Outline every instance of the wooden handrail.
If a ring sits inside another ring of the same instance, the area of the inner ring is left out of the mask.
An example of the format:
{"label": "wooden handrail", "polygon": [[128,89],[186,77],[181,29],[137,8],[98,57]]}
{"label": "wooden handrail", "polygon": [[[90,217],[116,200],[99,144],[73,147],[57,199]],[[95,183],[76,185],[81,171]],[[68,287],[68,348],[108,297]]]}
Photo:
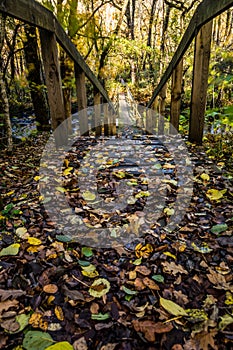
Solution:
{"label": "wooden handrail", "polygon": [[152,96],[147,106],[149,108],[151,107],[155,99],[158,95],[163,87],[171,76],[173,71],[176,67],[187,50],[192,41],[202,26],[223,12],[230,8],[233,4],[233,0],[204,0],[197,8],[183,36],[178,47],[167,68],[158,85],[154,91]]}
{"label": "wooden handrail", "polygon": [[75,46],[69,38],[60,24],[53,13],[42,5],[37,2],[33,0],[0,0],[0,11],[8,16],[13,17],[42,29],[55,33],[58,42],[74,62],[76,64],[82,69],[86,76],[103,97],[105,101],[109,103],[111,107],[114,111],[114,106],[109,98],[107,93],[103,86],[89,67]]}

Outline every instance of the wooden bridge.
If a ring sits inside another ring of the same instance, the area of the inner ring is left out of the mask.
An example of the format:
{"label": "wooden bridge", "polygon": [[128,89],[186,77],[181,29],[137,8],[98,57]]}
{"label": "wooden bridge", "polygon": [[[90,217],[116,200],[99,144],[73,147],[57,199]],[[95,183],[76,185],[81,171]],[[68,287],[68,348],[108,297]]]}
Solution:
{"label": "wooden bridge", "polygon": [[[115,133],[116,127],[116,110],[105,89],[92,71],[65,32],[52,12],[33,0],[0,0],[0,10],[4,15],[16,18],[24,22],[39,28],[41,46],[50,112],[52,129],[58,146],[65,143],[68,137],[68,128],[63,128],[61,133],[57,128],[65,119],[65,113],[63,100],[61,78],[58,55],[57,42],[74,62],[78,108],[79,111],[87,109],[87,101],[85,79],[86,76],[94,87],[94,104],[96,108],[95,118],[100,119],[101,115],[98,105],[101,103],[108,103],[108,110],[104,119],[104,133],[111,135]],[[180,98],[181,94],[179,82],[182,78],[181,60],[193,39],[196,38],[196,46],[201,47],[196,52],[193,71],[193,80],[189,136],[189,140],[201,144],[203,133],[209,61],[212,23],[213,18],[225,11],[233,5],[233,0],[203,0],[203,2],[198,6],[178,47],[162,78],[154,92],[148,104],[148,108],[152,107],[157,108],[159,113],[162,109],[161,105],[164,103],[164,95],[163,90],[170,77],[173,76],[173,81],[171,97],[171,123],[178,129],[179,125],[180,103]],[[148,111],[140,120],[144,120],[146,130],[153,130],[154,127],[152,114]],[[88,129],[88,125],[87,116],[85,114],[81,124],[81,134]],[[97,137],[102,133],[101,128],[97,127],[95,131]],[[163,132],[162,120],[158,127],[158,132]],[[130,105],[134,110],[134,115],[138,115],[134,105]],[[160,107],[158,107],[157,99],[160,95]],[[100,124],[100,120],[97,120],[97,124]]]}

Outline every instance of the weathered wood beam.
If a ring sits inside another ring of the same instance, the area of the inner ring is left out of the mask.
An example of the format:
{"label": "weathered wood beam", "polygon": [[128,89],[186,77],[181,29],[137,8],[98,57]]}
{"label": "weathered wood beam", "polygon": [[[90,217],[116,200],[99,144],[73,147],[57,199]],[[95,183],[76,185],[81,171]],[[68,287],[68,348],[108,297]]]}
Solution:
{"label": "weathered wood beam", "polygon": [[53,16],[52,12],[44,7],[44,6],[33,0],[30,1],[26,0],[0,0],[0,11],[4,13],[9,16],[13,17],[46,30],[54,31],[54,27]]}
{"label": "weathered wood beam", "polygon": [[202,27],[197,36],[195,42],[194,68],[193,72],[192,93],[191,102],[190,125],[189,132],[189,141],[194,142],[200,145],[202,144],[203,133],[204,127],[205,113],[207,93],[209,70],[209,64],[211,47],[212,27],[213,21],[210,21]]}
{"label": "weathered wood beam", "polygon": [[80,135],[83,136],[88,136],[89,134],[88,120],[87,109],[87,96],[86,91],[85,74],[82,70],[78,65],[75,65],[75,72],[76,90],[78,107],[79,117],[79,121]]}
{"label": "weathered wood beam", "polygon": [[[64,122],[65,118],[65,112],[63,100],[62,86],[58,56],[57,42],[56,41],[55,34],[42,29],[40,29],[40,35],[42,55],[45,74],[46,83],[48,95],[48,99],[50,111],[51,123],[52,129],[54,132],[55,141],[57,146],[61,146],[66,144],[68,139],[68,135],[67,126]],[[58,127],[62,124],[63,123],[63,127]]]}
{"label": "weathered wood beam", "polygon": [[171,76],[173,71],[176,67],[187,50],[194,37],[196,36],[199,30],[203,25],[231,7],[233,4],[233,0],[204,0],[197,8],[184,34],[178,47],[163,76],[158,85],[154,91],[152,96],[149,102],[147,107],[149,108],[152,106],[153,102],[160,92],[163,87]]}

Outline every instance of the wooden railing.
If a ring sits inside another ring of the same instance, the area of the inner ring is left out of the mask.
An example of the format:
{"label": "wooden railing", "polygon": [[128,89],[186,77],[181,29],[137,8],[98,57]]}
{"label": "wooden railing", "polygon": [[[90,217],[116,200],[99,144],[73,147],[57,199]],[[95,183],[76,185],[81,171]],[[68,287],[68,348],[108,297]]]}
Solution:
{"label": "wooden railing", "polygon": [[[79,110],[87,108],[85,92],[86,91],[85,82],[85,75],[94,86],[94,101],[97,105],[101,102],[100,97],[101,95],[104,103],[108,103],[113,112],[114,107],[105,90],[95,75],[89,67],[75,46],[66,34],[59,22],[52,12],[34,0],[0,0],[0,11],[6,15],[13,17],[31,25],[38,27],[40,32],[40,36],[42,55],[45,72],[46,81],[52,128],[53,129],[57,145],[63,144],[67,142],[67,131],[64,127],[60,133],[55,130],[65,119],[65,114],[63,102],[60,69],[58,56],[57,43],[61,46],[68,55],[74,61],[78,106]],[[83,124],[84,132],[86,126]]]}
{"label": "wooden railing", "polygon": [[[197,35],[201,28],[207,23],[228,9],[233,5],[233,0],[204,0],[197,8],[182,38],[179,45],[170,62],[166,70],[159,83],[155,89],[149,102],[147,106],[149,109],[153,104],[157,96],[161,94],[164,87],[180,62],[192,41]],[[198,131],[197,133],[190,131],[190,137],[191,141],[196,141],[197,143],[201,143],[202,136],[203,130],[204,116],[205,108],[203,108],[204,103],[203,102],[203,91],[199,90],[199,96],[195,96],[200,102],[199,111],[197,108],[195,111],[195,116],[198,122],[193,123]],[[203,73],[199,71],[193,73],[199,75]],[[203,74],[203,79],[207,79],[206,78]]]}

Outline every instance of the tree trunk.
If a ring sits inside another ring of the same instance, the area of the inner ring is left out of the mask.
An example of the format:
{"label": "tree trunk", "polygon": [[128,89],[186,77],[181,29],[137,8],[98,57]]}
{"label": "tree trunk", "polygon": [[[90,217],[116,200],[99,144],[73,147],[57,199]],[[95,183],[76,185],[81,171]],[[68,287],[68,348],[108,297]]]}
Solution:
{"label": "tree trunk", "polygon": [[2,55],[2,51],[4,43],[5,33],[6,18],[1,12],[0,14],[0,98],[1,112],[3,116],[5,129],[6,130],[7,144],[7,150],[10,154],[11,153],[13,149],[12,130],[10,116],[9,107],[9,103],[7,95],[6,90],[5,82],[3,78],[3,68]]}
{"label": "tree trunk", "polygon": [[191,103],[190,123],[189,136],[189,141],[194,142],[201,145],[202,141],[204,126],[204,120],[206,104],[208,81],[209,67],[210,53],[211,47],[212,27],[213,21],[210,21],[201,28],[196,38],[195,43],[194,67],[193,72],[192,92]]}
{"label": "tree trunk", "polygon": [[35,115],[36,116],[37,128],[39,130],[47,130],[50,128],[49,123],[49,113],[44,91],[43,86],[44,85],[41,77],[42,71],[42,67],[40,58],[38,52],[39,52],[38,47],[37,41],[36,28],[26,24],[24,28],[27,41],[24,41],[24,49],[26,64],[28,72],[28,79]]}
{"label": "tree trunk", "polygon": [[[172,81],[171,102],[171,123],[173,126],[178,132],[179,129],[179,120],[180,114],[181,100],[182,88],[183,68],[183,59],[182,59],[177,66],[173,72],[172,77]],[[171,133],[173,128],[170,128]]]}

